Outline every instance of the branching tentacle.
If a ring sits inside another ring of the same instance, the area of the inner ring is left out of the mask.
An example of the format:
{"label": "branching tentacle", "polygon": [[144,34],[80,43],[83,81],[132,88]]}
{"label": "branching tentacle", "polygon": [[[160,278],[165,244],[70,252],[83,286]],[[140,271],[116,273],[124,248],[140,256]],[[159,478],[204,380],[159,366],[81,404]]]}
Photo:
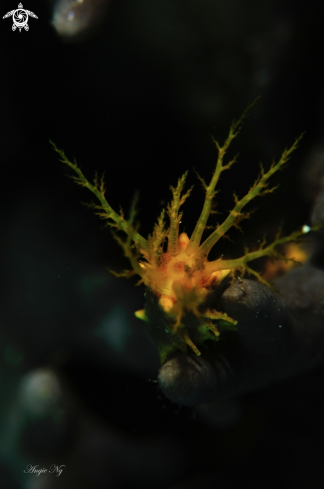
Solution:
{"label": "branching tentacle", "polygon": [[[297,261],[292,258],[287,258],[278,252],[276,248],[281,245],[291,242],[295,242],[305,235],[305,231],[303,229],[300,231],[296,231],[287,236],[283,237],[277,236],[274,242],[264,247],[264,240],[261,244],[258,250],[247,252],[241,257],[236,259],[220,260],[209,262],[206,266],[206,270],[209,273],[226,269],[236,270],[237,269],[241,269],[253,274],[262,282],[264,282],[261,277],[261,275],[250,268],[247,264],[252,261],[265,256],[279,258],[286,261],[291,261],[298,263]],[[324,224],[320,224],[308,229],[310,231],[318,231]]]}
{"label": "branching tentacle", "polygon": [[72,178],[76,183],[89,189],[96,197],[99,201],[103,212],[101,217],[109,219],[116,223],[118,228],[126,233],[127,235],[132,234],[132,238],[135,244],[142,250],[147,250],[148,248],[147,240],[138,233],[129,222],[126,221],[122,215],[115,212],[108,203],[105,198],[105,193],[103,177],[99,182],[97,174],[95,175],[94,184],[92,185],[83,174],[81,170],[77,165],[76,161],[73,163],[68,160],[63,151],[57,148],[55,144],[51,142],[54,149],[60,156],[61,162],[67,165],[75,172],[77,176],[72,176]]}
{"label": "branching tentacle", "polygon": [[208,256],[209,252],[218,241],[231,227],[236,225],[238,221],[248,216],[248,214],[244,215],[242,212],[243,208],[252,200],[256,197],[268,193],[273,192],[276,188],[267,189],[268,179],[277,171],[283,167],[288,160],[290,155],[296,148],[303,135],[303,134],[298,137],[290,148],[285,150],[277,163],[273,163],[270,168],[266,173],[262,172],[260,176],[256,181],[247,194],[243,198],[239,199],[234,195],[235,205],[225,221],[220,225],[216,229],[204,242],[199,248],[199,252],[205,256]]}
{"label": "branching tentacle", "polygon": [[206,195],[202,211],[189,242],[188,247],[188,253],[194,253],[199,247],[202,235],[205,229],[212,207],[212,202],[215,195],[215,189],[221,174],[224,170],[228,170],[236,161],[238,157],[234,157],[230,162],[223,166],[223,159],[232,141],[240,133],[240,125],[247,115],[252,106],[256,103],[257,98],[253,103],[249,105],[238,120],[232,124],[229,133],[222,147],[214,138],[213,141],[218,151],[218,156],[214,173],[208,187],[204,181],[199,175],[198,177],[205,188]]}
{"label": "branching tentacle", "polygon": [[168,251],[171,255],[175,255],[178,253],[179,221],[181,220],[181,216],[179,214],[179,210],[191,192],[193,187],[192,187],[182,196],[182,192],[188,172],[185,172],[179,180],[176,188],[170,186],[173,196],[172,202],[168,205],[167,210],[170,222],[170,226],[168,236]]}

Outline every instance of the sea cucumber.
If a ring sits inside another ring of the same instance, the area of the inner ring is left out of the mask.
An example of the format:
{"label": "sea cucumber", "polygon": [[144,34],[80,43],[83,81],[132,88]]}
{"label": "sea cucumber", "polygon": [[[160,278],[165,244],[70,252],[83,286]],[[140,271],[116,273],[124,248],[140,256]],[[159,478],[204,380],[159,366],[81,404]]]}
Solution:
{"label": "sea cucumber", "polygon": [[[258,249],[253,251],[245,250],[245,254],[239,258],[208,261],[209,252],[231,227],[239,227],[239,223],[250,216],[250,212],[243,211],[246,205],[255,198],[272,192],[276,187],[268,188],[269,178],[286,164],[291,154],[296,148],[302,136],[298,137],[290,148],[284,150],[279,160],[272,163],[267,172],[261,167],[260,174],[246,195],[239,199],[234,193],[234,205],[225,220],[214,229],[206,239],[202,240],[212,208],[216,185],[222,172],[229,169],[237,159],[235,158],[225,164],[224,157],[232,141],[239,133],[241,124],[251,106],[249,106],[238,120],[233,123],[223,145],[214,140],[218,153],[216,166],[209,184],[199,177],[205,191],[205,199],[202,211],[191,236],[178,232],[182,214],[180,209],[191,193],[191,189],[184,192],[187,171],[178,181],[177,185],[171,188],[173,198],[160,215],[151,235],[146,239],[139,233],[135,224],[136,202],[133,202],[128,220],[122,212],[116,213],[106,200],[104,180],[96,175],[93,183],[89,182],[77,165],[76,161],[72,162],[52,143],[62,162],[70,167],[76,173],[72,177],[78,184],[89,189],[98,198],[99,204],[89,204],[101,218],[106,219],[110,226],[126,235],[126,240],[121,239],[120,233],[114,233],[133,269],[119,273],[113,272],[117,276],[129,277],[135,274],[140,276],[140,283],[144,283],[146,288],[146,299],[145,308],[135,313],[137,317],[145,321],[149,331],[156,343],[162,364],[176,349],[187,353],[188,347],[197,355],[202,354],[198,347],[207,340],[219,340],[219,329],[235,329],[237,322],[226,314],[210,306],[212,296],[225,278],[231,276],[233,281],[239,270],[241,278],[246,272],[271,288],[271,284],[249,265],[255,259],[266,256],[288,261],[295,259],[286,257],[277,249],[281,245],[293,241],[298,241],[305,233],[305,228],[283,237],[278,233],[274,242],[267,244],[264,239]],[[320,225],[306,230],[317,230]]]}

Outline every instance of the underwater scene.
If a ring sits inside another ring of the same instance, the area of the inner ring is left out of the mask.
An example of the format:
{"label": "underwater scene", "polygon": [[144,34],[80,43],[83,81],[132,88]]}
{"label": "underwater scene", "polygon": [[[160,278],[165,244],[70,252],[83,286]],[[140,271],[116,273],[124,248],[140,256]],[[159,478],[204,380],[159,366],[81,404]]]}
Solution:
{"label": "underwater scene", "polygon": [[306,5],[288,1],[108,0],[2,0],[0,34],[2,48],[0,138],[1,157],[0,350],[0,488],[11,489],[235,489],[245,484],[251,489],[320,489],[324,487],[323,447],[324,303],[324,80],[321,67],[323,6],[312,1]]}

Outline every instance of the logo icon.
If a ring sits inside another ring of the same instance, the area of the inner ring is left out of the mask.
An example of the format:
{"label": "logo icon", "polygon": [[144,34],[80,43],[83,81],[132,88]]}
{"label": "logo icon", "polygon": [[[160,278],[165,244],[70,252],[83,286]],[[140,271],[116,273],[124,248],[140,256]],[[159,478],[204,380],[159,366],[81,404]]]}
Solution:
{"label": "logo icon", "polygon": [[18,28],[20,33],[22,28],[23,28],[27,31],[29,30],[28,21],[29,16],[38,19],[38,17],[32,12],[28,10],[23,9],[23,4],[19,2],[18,9],[7,12],[3,17],[3,19],[7,18],[11,16],[12,16],[13,21],[12,30],[14,31]]}

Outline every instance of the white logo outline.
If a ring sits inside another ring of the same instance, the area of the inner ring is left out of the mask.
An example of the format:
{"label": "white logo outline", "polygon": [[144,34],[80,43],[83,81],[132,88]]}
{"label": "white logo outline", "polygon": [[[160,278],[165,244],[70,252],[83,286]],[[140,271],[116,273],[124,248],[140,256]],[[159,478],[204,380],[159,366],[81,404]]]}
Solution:
{"label": "white logo outline", "polygon": [[28,10],[24,9],[22,3],[19,3],[18,8],[14,10],[7,12],[3,17],[3,19],[7,18],[11,16],[12,16],[13,21],[12,30],[14,31],[18,28],[20,33],[22,28],[23,28],[27,31],[29,30],[28,21],[29,16],[38,19],[38,17],[32,12]]}

